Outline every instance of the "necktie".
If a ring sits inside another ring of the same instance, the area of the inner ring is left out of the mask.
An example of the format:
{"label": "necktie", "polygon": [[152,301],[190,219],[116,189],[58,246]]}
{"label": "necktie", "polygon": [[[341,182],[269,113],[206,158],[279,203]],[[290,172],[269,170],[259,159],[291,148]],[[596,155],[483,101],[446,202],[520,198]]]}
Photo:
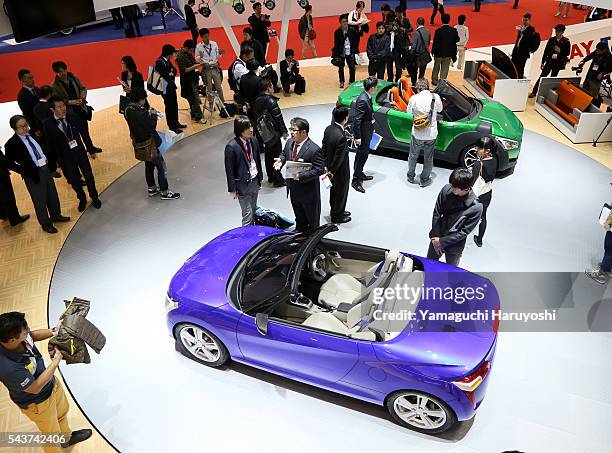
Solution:
{"label": "necktie", "polygon": [[40,160],[42,157],[38,151],[36,146],[35,145],[32,141],[30,137],[30,135],[26,135],[25,137],[37,160]]}
{"label": "necktie", "polygon": [[297,150],[298,146],[297,142],[294,142],[292,148],[291,160],[294,161],[296,160],[297,156]]}

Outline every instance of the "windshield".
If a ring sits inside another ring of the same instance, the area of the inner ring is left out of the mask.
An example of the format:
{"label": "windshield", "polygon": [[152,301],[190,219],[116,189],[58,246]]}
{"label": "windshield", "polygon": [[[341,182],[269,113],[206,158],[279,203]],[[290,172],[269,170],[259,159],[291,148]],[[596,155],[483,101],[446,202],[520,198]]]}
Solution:
{"label": "windshield", "polygon": [[297,257],[304,243],[308,240],[310,236],[299,234],[288,234],[274,237],[257,253],[250,258],[244,271],[241,307],[244,312],[248,313],[255,307],[262,303],[271,299],[282,291],[288,284],[288,279],[292,265]]}
{"label": "windshield", "polygon": [[443,104],[443,110],[442,114],[445,121],[458,121],[470,116],[476,109],[478,104],[474,99],[467,96],[450,84],[442,80],[433,92],[440,96]]}

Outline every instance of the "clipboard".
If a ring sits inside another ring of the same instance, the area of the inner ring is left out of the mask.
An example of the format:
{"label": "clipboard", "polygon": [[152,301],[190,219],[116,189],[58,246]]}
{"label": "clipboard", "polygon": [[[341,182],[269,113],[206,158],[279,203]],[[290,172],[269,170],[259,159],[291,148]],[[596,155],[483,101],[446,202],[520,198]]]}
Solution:
{"label": "clipboard", "polygon": [[609,216],[612,211],[612,207],[608,204],[604,204],[602,207],[599,217],[599,224],[603,227],[605,223]]}
{"label": "clipboard", "polygon": [[370,149],[373,150],[377,150],[377,149],[382,141],[382,136],[374,132],[371,139],[369,146]]}

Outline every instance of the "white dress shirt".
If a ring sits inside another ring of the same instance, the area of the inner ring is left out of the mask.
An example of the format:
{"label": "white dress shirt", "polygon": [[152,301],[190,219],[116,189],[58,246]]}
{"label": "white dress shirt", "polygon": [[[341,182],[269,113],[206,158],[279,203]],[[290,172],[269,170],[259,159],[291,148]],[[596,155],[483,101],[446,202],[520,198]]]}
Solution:
{"label": "white dress shirt", "polygon": [[220,54],[217,43],[213,41],[209,41],[209,43],[204,45],[203,41],[196,45],[195,56],[196,61],[200,63],[204,63],[210,65],[218,64],[220,56]]}
{"label": "white dress shirt", "polygon": [[[47,159],[45,155],[40,146],[32,136],[28,135],[27,136],[17,135],[21,139],[29,153],[32,160],[38,168],[47,165]],[[40,157],[40,159],[37,158],[35,152],[32,148],[31,144],[33,144],[36,151]],[[30,138],[29,143],[27,138]]]}
{"label": "white dress shirt", "polygon": [[429,114],[431,108],[432,96],[435,96],[434,111],[433,118],[427,128],[417,129],[413,126],[412,131],[412,136],[418,140],[429,141],[437,139],[438,131],[436,117],[436,113],[442,112],[443,106],[440,97],[436,94],[434,94],[427,90],[424,90],[415,95],[410,98],[407,109],[407,113],[417,116],[425,114]]}
{"label": "white dress shirt", "polygon": [[459,42],[457,42],[457,46],[460,47],[466,47],[466,45],[469,39],[469,30],[467,26],[463,25],[455,25],[455,27],[453,27],[457,30],[459,37]]}

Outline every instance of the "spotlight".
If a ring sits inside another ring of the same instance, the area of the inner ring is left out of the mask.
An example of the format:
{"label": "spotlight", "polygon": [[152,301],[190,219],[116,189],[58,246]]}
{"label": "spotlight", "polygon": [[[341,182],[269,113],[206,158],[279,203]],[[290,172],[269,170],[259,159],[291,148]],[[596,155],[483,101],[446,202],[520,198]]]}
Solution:
{"label": "spotlight", "polygon": [[273,10],[274,9],[276,5],[275,0],[267,0],[264,2],[264,6],[269,10]]}
{"label": "spotlight", "polygon": [[243,2],[243,0],[233,0],[232,6],[236,13],[241,14],[243,14],[245,11],[245,6]]}
{"label": "spotlight", "polygon": [[302,8],[305,9],[310,5],[309,0],[297,0],[298,5]]}
{"label": "spotlight", "polygon": [[201,3],[199,8],[198,11],[203,17],[208,18],[211,14],[211,10],[209,6],[209,1],[206,1]]}

